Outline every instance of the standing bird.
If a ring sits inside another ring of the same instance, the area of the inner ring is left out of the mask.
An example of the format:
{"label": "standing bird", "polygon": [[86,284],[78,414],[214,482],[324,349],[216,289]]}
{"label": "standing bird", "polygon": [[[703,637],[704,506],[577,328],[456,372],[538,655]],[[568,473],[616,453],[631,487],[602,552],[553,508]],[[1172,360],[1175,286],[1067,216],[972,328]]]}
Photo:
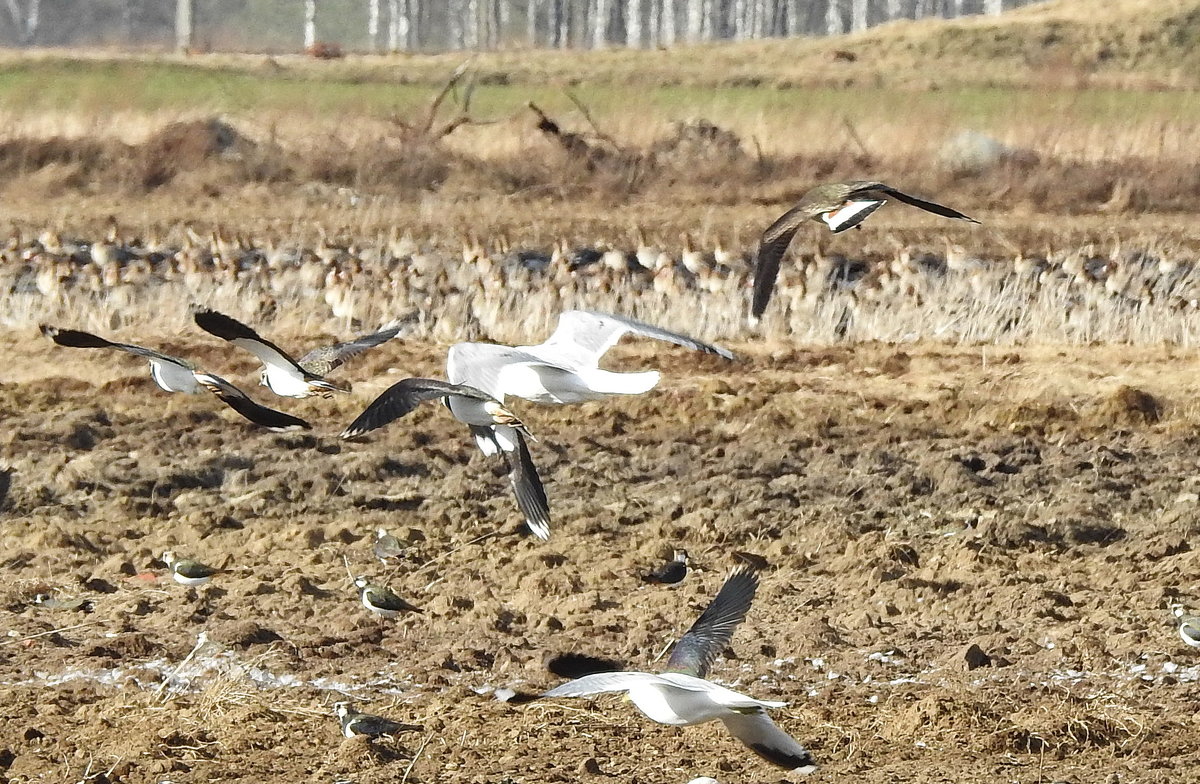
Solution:
{"label": "standing bird", "polygon": [[1179,621],[1178,633],[1181,639],[1187,646],[1200,648],[1200,617],[1194,615],[1188,614],[1182,606],[1177,606],[1173,608],[1173,613]]}
{"label": "standing bird", "polygon": [[447,376],[451,382],[476,387],[502,402],[506,396],[516,396],[536,403],[567,404],[600,399],[614,395],[635,395],[647,392],[658,384],[661,375],[656,371],[619,373],[601,369],[598,361],[626,334],[652,338],[733,360],[733,354],[727,350],[695,339],[626,317],[587,311],[563,311],[553,334],[542,344],[514,347],[484,343],[461,343],[451,346],[447,359]]}
{"label": "standing bird", "polygon": [[403,599],[386,587],[370,583],[366,577],[360,576],[355,578],[354,584],[359,590],[359,598],[364,607],[373,613],[385,619],[395,618],[404,612],[414,612],[419,613],[424,612]]}
{"label": "standing bird", "polygon": [[769,707],[784,707],[784,702],[757,700],[704,678],[710,667],[727,646],[737,626],[747,614],[759,582],[752,571],[740,567],[728,577],[716,596],[693,625],[678,641],[662,674],[639,672],[608,672],[592,674],[567,682],[544,693],[542,697],[581,697],[607,693],[625,692],[634,705],[653,721],[671,725],[691,725],[720,719],[733,735],[761,757],[778,766],[808,774],[816,769],[810,753],[799,743],[776,726],[764,711]]}
{"label": "standing bird", "polygon": [[385,565],[389,559],[399,559],[404,553],[406,549],[397,537],[391,534],[385,528],[378,528],[376,534],[376,538],[373,544],[373,554]]}
{"label": "standing bird", "polygon": [[342,439],[350,439],[381,427],[413,411],[421,402],[441,398],[456,419],[468,425],[480,449],[487,455],[501,454],[506,462],[518,505],[530,530],[543,540],[549,537],[549,509],[545,491],[526,444],[526,437],[532,438],[522,422],[495,397],[471,386],[448,383],[434,379],[410,378],[400,381],[380,394],[341,434]]}
{"label": "standing bird", "polygon": [[688,554],[686,550],[676,549],[672,560],[653,569],[642,577],[643,582],[663,584],[678,584],[686,577],[688,570]]}
{"label": "standing bird", "polygon": [[335,713],[339,720],[343,735],[347,738],[351,738],[361,735],[373,738],[383,735],[389,735],[402,731],[419,730],[419,726],[407,725],[381,717],[356,711],[350,702],[336,702],[335,707]]}
{"label": "standing bird", "polygon": [[161,559],[168,568],[174,580],[183,585],[191,587],[202,585],[208,583],[212,577],[224,570],[212,567],[195,560],[187,559],[180,559],[171,551],[165,551]]}
{"label": "standing bird", "polygon": [[804,194],[796,205],[781,216],[765,230],[760,240],[753,285],[752,316],[755,320],[761,316],[769,302],[782,258],[798,229],[807,220],[823,221],[834,234],[856,227],[890,198],[944,217],[963,220],[979,224],[977,220],[953,209],[909,195],[880,182],[870,181],[853,181],[844,183],[831,183],[817,186]]}
{"label": "standing bird", "polygon": [[400,326],[394,325],[354,340],[316,348],[297,360],[273,343],[263,338],[248,326],[224,314],[205,309],[194,313],[195,323],[202,329],[251,353],[264,363],[259,382],[279,396],[301,398],[316,395],[331,397],[333,392],[347,392],[347,389],[325,380],[324,376],[358,353],[387,341],[399,334]]}

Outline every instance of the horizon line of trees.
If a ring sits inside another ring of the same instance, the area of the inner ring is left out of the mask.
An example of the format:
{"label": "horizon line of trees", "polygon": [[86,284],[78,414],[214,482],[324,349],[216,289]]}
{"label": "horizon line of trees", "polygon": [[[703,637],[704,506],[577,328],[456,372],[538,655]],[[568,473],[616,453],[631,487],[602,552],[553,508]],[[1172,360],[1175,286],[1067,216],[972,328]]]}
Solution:
{"label": "horizon line of trees", "polygon": [[983,14],[994,15],[1041,0],[87,0],[0,0],[0,46],[82,46],[93,45],[272,52],[293,51],[321,42],[360,52],[482,50],[513,48],[658,48],[680,43],[844,34],[898,19],[947,18]]}

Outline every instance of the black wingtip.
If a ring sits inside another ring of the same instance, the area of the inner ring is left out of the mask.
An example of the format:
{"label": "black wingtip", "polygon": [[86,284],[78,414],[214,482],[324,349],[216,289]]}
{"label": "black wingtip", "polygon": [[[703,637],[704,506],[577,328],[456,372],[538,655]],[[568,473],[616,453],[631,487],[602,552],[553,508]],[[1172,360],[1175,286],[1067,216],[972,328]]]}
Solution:
{"label": "black wingtip", "polygon": [[783,750],[772,748],[763,744],[747,744],[749,748],[766,761],[781,768],[806,774],[814,772],[817,768],[811,754],[807,751],[802,754],[794,754]]}

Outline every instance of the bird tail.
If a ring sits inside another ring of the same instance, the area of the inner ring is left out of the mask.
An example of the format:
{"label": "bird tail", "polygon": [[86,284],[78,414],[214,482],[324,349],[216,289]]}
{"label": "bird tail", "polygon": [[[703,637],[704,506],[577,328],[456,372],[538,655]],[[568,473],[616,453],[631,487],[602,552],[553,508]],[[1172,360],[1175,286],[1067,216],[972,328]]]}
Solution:
{"label": "bird tail", "polygon": [[323,379],[308,379],[308,386],[317,394],[325,398],[333,397],[333,393],[348,393],[349,389]]}

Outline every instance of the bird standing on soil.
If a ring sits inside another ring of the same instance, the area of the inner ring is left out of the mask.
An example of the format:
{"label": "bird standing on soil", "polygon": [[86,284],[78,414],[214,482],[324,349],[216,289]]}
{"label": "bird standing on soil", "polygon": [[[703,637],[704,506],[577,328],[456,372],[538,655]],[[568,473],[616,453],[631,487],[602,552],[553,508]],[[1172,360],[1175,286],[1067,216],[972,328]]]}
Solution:
{"label": "bird standing on soil", "polygon": [[350,702],[337,702],[335,706],[335,713],[339,720],[343,735],[347,738],[351,738],[361,735],[373,738],[385,735],[389,735],[402,731],[419,730],[419,726],[407,725],[375,715],[367,714],[356,711]]}
{"label": "bird standing on soil", "polygon": [[1178,620],[1179,624],[1178,633],[1182,641],[1188,646],[1200,648],[1200,617],[1186,613],[1185,609],[1181,606],[1175,606],[1172,611]]}
{"label": "bird standing on soil", "polygon": [[395,324],[377,332],[348,341],[314,349],[297,360],[274,344],[260,336],[248,326],[224,314],[205,309],[194,313],[195,323],[202,329],[251,353],[264,363],[259,382],[279,396],[301,398],[317,395],[330,398],[334,392],[348,392],[346,388],[325,380],[324,376],[358,353],[392,339],[399,333],[400,327]]}
{"label": "bird standing on soil", "polygon": [[532,438],[523,423],[494,396],[471,386],[449,383],[435,379],[409,378],[400,381],[380,394],[341,434],[342,439],[354,438],[385,425],[408,414],[424,401],[442,399],[454,417],[469,426],[478,446],[485,455],[502,455],[508,466],[510,479],[518,505],[530,530],[541,539],[549,537],[549,510],[545,491],[526,444],[526,437]]}
{"label": "bird standing on soil", "polygon": [[643,581],[651,583],[666,584],[678,584],[686,577],[688,570],[688,554],[686,550],[676,549],[672,560],[655,568],[643,576]]}
{"label": "bird standing on soil", "polygon": [[760,317],[769,302],[782,258],[798,229],[808,220],[824,222],[834,234],[856,227],[890,198],[944,217],[978,223],[980,222],[954,209],[909,195],[883,183],[874,181],[853,181],[841,183],[831,183],[817,186],[805,193],[794,207],[781,216],[765,230],[760,240],[753,284],[752,321]]}
{"label": "bird standing on soil", "polygon": [[385,528],[378,528],[376,534],[376,538],[373,544],[373,553],[381,562],[386,564],[389,559],[397,559],[404,554],[405,548],[398,538],[391,534]]}
{"label": "bird standing on soil", "polygon": [[542,344],[514,347],[484,343],[461,343],[451,346],[447,359],[447,376],[451,382],[469,385],[486,392],[502,403],[507,395],[545,404],[567,404],[600,399],[615,395],[635,395],[647,392],[658,384],[661,375],[656,371],[620,373],[599,369],[598,362],[626,334],[652,338],[733,360],[733,354],[727,350],[695,339],[626,317],[589,311],[574,310],[562,313],[553,334]]}
{"label": "bird standing on soil", "polygon": [[808,774],[816,769],[810,753],[799,743],[776,726],[766,714],[765,708],[785,706],[783,702],[757,700],[705,679],[710,666],[727,646],[737,626],[747,614],[759,583],[753,571],[740,567],[729,576],[716,596],[693,625],[677,643],[662,674],[639,672],[608,672],[592,674],[567,682],[544,693],[542,697],[581,697],[622,691],[651,720],[668,725],[691,725],[720,719],[730,732],[758,755],[775,765]]}
{"label": "bird standing on soil", "polygon": [[70,599],[59,599],[46,594],[37,594],[33,600],[33,604],[45,609],[59,611],[80,611],[86,613],[92,612],[94,605],[94,601],[78,597]]}
{"label": "bird standing on soil", "polygon": [[171,551],[165,551],[161,559],[167,567],[175,581],[185,586],[194,587],[208,583],[213,576],[224,570],[212,567],[195,560],[187,559],[180,559]]}
{"label": "bird standing on soil", "polygon": [[414,612],[419,613],[424,612],[408,602],[393,592],[389,588],[370,583],[366,577],[360,576],[355,579],[354,584],[359,590],[359,598],[364,607],[382,618],[389,619],[394,618],[405,612]]}

